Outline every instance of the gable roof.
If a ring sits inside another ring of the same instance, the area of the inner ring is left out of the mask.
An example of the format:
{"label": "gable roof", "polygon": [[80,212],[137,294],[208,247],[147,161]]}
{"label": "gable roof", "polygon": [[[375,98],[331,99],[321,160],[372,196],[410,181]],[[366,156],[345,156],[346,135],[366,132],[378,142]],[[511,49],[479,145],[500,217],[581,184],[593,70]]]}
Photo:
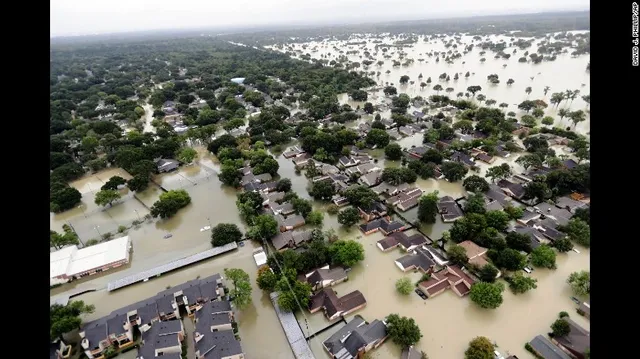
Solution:
{"label": "gable roof", "polygon": [[349,293],[339,298],[335,293],[332,288],[324,288],[316,294],[311,297],[309,307],[310,311],[314,311],[320,308],[324,308],[326,313],[327,317],[331,317],[340,312],[348,312],[366,303],[366,300],[363,294],[358,290]]}
{"label": "gable roof", "polygon": [[545,337],[541,335],[536,335],[529,343],[534,350],[545,359],[571,359],[571,357],[565,353],[558,347]]}
{"label": "gable roof", "polygon": [[360,349],[368,345],[384,340],[387,335],[386,325],[381,321],[377,319],[367,324],[361,316],[355,316],[352,320],[323,342],[323,345],[326,349],[333,357],[341,359],[347,359],[356,358]]}
{"label": "gable roof", "polygon": [[426,271],[433,267],[436,264],[432,257],[431,253],[421,247],[419,247],[414,250],[414,253],[408,254],[400,258],[395,261],[398,266],[403,270],[407,270],[413,267]]}
{"label": "gable roof", "polygon": [[561,337],[553,337],[557,342],[568,350],[579,353],[585,353],[590,347],[590,332],[583,328],[573,320],[565,317],[564,320],[569,324],[570,328],[570,332],[566,335]]}

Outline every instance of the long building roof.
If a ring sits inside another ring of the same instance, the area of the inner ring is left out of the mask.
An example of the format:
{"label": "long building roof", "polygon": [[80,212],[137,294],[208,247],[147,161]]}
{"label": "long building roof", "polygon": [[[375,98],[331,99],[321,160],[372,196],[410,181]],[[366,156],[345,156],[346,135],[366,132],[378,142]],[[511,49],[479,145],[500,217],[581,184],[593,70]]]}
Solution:
{"label": "long building roof", "polygon": [[104,266],[109,264],[128,259],[129,253],[130,240],[128,236],[119,238],[92,246],[79,249],[74,245],[52,253],[50,255],[50,278],[58,277],[64,275],[71,276]]}

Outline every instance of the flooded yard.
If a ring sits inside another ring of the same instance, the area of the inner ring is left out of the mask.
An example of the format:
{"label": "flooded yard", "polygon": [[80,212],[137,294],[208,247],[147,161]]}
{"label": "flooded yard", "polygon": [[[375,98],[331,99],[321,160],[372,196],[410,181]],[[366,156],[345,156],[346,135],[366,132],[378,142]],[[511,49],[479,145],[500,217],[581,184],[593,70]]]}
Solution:
{"label": "flooded yard", "polygon": [[[545,334],[550,331],[550,325],[561,311],[569,312],[572,318],[589,330],[590,322],[574,312],[575,304],[571,300],[572,293],[565,281],[572,271],[589,270],[589,250],[580,247],[581,254],[573,252],[558,255],[558,270],[537,269],[531,275],[538,280],[538,288],[522,295],[513,295],[508,289],[503,293],[504,303],[497,310],[485,310],[478,307],[467,297],[460,298],[450,290],[430,299],[424,300],[414,293],[404,297],[396,292],[395,283],[399,278],[408,277],[415,283],[420,279],[422,273],[416,272],[403,273],[393,262],[405,254],[399,249],[384,253],[376,247],[376,242],[384,237],[379,232],[365,237],[354,233],[352,238],[362,243],[365,248],[365,260],[353,267],[349,274],[349,280],[334,287],[340,297],[354,290],[361,290],[368,302],[365,308],[346,318],[349,322],[354,314],[361,315],[366,320],[382,319],[389,314],[395,313],[415,319],[424,336],[417,346],[432,358],[461,358],[468,343],[475,336],[485,336],[498,343],[498,349],[504,354],[514,354],[521,358],[533,358],[522,346],[538,334]],[[372,353],[375,358],[396,358],[400,356],[401,348],[389,341]],[[321,313],[307,314],[311,334],[330,324]],[[310,342],[314,354],[322,351],[321,341],[336,331],[338,326]],[[303,315],[297,314],[306,335]]]}
{"label": "flooded yard", "polygon": [[[236,190],[222,185],[216,176],[220,164],[202,147],[196,147],[200,156],[193,165],[185,166],[174,172],[155,176],[148,189],[134,195],[123,189],[123,198],[111,207],[103,209],[94,204],[95,194],[111,176],[131,177],[126,171],[116,168],[105,170],[70,183],[83,194],[82,204],[61,214],[50,214],[51,230],[61,231],[63,224],[71,224],[84,242],[110,232],[116,237],[126,234],[132,239],[133,251],[130,264],[115,270],[64,285],[51,291],[51,296],[81,288],[95,288],[99,290],[76,297],[96,306],[96,312],[84,319],[88,321],[103,316],[120,307],[147,298],[164,289],[192,279],[222,272],[227,267],[240,268],[249,273],[253,285],[253,304],[237,313],[240,337],[248,359],[289,359],[293,356],[268,296],[258,289],[255,283],[257,269],[251,253],[256,244],[248,242],[238,250],[172,273],[110,293],[103,290],[110,281],[211,248],[209,231],[200,231],[204,226],[222,223],[233,223],[246,230],[236,207]],[[579,253],[558,254],[557,270],[536,269],[531,275],[538,280],[538,288],[517,297],[506,289],[502,306],[495,310],[481,310],[467,298],[459,298],[451,290],[425,301],[413,293],[407,296],[398,295],[394,287],[396,280],[405,276],[415,282],[422,276],[418,272],[402,273],[393,262],[404,254],[399,250],[383,253],[375,245],[383,236],[379,232],[365,237],[356,227],[346,229],[337,223],[337,217],[325,213],[323,230],[333,228],[341,239],[354,239],[362,243],[366,252],[365,260],[349,271],[349,280],[334,287],[340,296],[357,289],[363,293],[368,303],[365,308],[354,313],[369,321],[394,313],[414,318],[420,327],[424,336],[417,346],[435,359],[461,358],[471,338],[481,335],[495,341],[503,354],[514,354],[521,358],[533,358],[523,348],[524,343],[539,334],[546,334],[559,311],[566,311],[580,324],[589,329],[591,323],[576,314],[566,279],[572,271],[589,270],[590,251],[581,247]],[[494,60],[490,54],[481,55],[478,47],[452,64],[425,55],[431,51],[448,51],[439,40],[427,43],[421,40],[402,51],[408,52],[405,58],[426,58],[407,67],[393,67],[391,59],[385,59],[382,66],[371,65],[370,69],[382,73],[374,77],[380,85],[394,84],[400,93],[426,97],[436,93],[432,87],[438,83],[453,88],[450,97],[472,85],[480,85],[486,98],[510,104],[506,110],[519,113],[516,105],[526,99],[543,99],[548,102],[551,92],[579,89],[582,95],[590,94],[589,76],[585,69],[590,56],[559,55],[556,61],[535,65],[517,62],[521,50],[509,60]],[[162,192],[161,185],[165,190],[186,189],[193,201],[170,219],[147,221],[118,235],[118,229],[144,217]],[[290,45],[315,58],[336,58],[339,54],[332,47],[355,50],[362,46],[347,45],[339,40]],[[291,160],[278,155],[279,177],[292,179],[292,188],[300,197],[309,199],[307,177],[297,173]],[[461,182],[451,183],[444,180],[420,179],[414,184],[427,193],[437,190],[440,196],[448,195],[457,198],[466,195]],[[321,313],[305,313],[296,314],[305,335],[314,333],[330,324]],[[421,230],[435,241],[452,226],[438,218],[434,225],[421,225]],[[327,331],[310,341],[311,348],[318,359],[328,357],[321,344],[342,325]],[[374,358],[399,358],[401,349],[390,341],[372,353]],[[481,176],[491,166],[508,163],[519,173],[521,168],[515,161],[517,154],[505,159],[499,158],[491,165],[478,163]],[[398,140],[404,148],[422,145],[422,133]],[[387,161],[379,148],[370,152],[385,167],[399,166],[401,161]],[[564,103],[558,108],[586,109],[587,105],[579,96],[574,102]],[[545,113],[556,118],[555,126],[570,127],[568,119],[561,121],[552,105]],[[439,81],[438,77],[443,72],[460,75],[459,81]],[[585,134],[589,132],[589,114],[587,120],[577,125],[576,131]],[[400,214],[412,222],[417,218],[417,207]],[[362,107],[364,102],[352,101],[346,94],[339,97],[340,102]],[[486,76],[496,73],[501,81],[498,85],[488,84]],[[401,75],[408,75],[415,84],[397,85]],[[433,81],[432,85],[421,89],[419,84],[430,76]],[[314,201],[314,208],[326,211],[328,204]],[[349,54],[350,61],[362,61],[358,54]],[[367,38],[365,48],[374,49],[373,40]],[[511,87],[504,84],[509,77],[516,81]],[[463,36],[461,42],[471,44],[471,37]],[[371,121],[374,116],[364,116],[358,121]],[[145,106],[149,123],[151,107]],[[527,96],[525,88],[531,86],[533,92]],[[564,153],[562,147],[554,148],[558,154]],[[488,57],[486,63],[479,62],[482,56]],[[382,117],[389,117],[390,111],[385,111]],[[491,37],[493,41],[509,38]],[[317,50],[303,50],[303,45]],[[545,85],[551,88],[544,96]],[[374,95],[383,98],[381,90]],[[469,79],[463,76],[469,70]],[[504,51],[511,54],[512,47]],[[417,79],[422,73],[424,80]]]}

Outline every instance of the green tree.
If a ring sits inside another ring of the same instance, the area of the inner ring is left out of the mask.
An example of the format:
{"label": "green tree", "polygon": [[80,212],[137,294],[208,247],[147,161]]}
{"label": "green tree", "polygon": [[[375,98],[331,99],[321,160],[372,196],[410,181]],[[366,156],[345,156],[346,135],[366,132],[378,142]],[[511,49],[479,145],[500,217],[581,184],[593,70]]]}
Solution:
{"label": "green tree", "polygon": [[541,245],[533,250],[530,255],[530,259],[532,264],[537,267],[542,267],[552,269],[556,269],[556,254],[554,250],[550,246],[546,245]]}
{"label": "green tree", "polygon": [[68,187],[65,183],[60,187],[52,190],[50,194],[50,210],[55,213],[58,213],[75,207],[79,203],[81,202],[82,195],[76,188]]}
{"label": "green tree", "polygon": [[63,233],[61,234],[55,231],[50,230],[50,247],[55,247],[53,248],[59,249],[65,246],[70,245],[75,245],[79,244],[78,235],[67,225],[63,225]]}
{"label": "green tree", "polygon": [[510,219],[515,220],[520,219],[523,215],[524,214],[524,210],[520,207],[516,207],[509,205],[505,207],[504,206],[504,211],[509,215]]}
{"label": "green tree", "polygon": [[489,339],[485,337],[479,336],[470,341],[468,348],[466,349],[464,359],[494,359],[494,346]]}
{"label": "green tree", "polygon": [[482,308],[489,309],[495,309],[499,307],[503,302],[502,293],[504,290],[504,284],[497,282],[498,283],[476,282],[471,288],[470,295],[470,299],[475,303]]}
{"label": "green tree", "polygon": [[52,341],[58,339],[64,341],[63,335],[67,333],[80,328],[82,324],[82,320],[80,317],[84,314],[88,314],[93,313],[95,309],[95,305],[86,305],[83,301],[79,300],[80,301],[71,301],[65,306],[58,304],[54,304],[50,306],[50,319],[49,323],[50,327],[50,338]]}
{"label": "green tree", "polygon": [[521,270],[525,267],[526,263],[526,256],[522,255],[519,251],[509,248],[498,251],[494,250],[489,250],[488,255],[489,257],[497,267],[512,271]]}
{"label": "green tree", "polygon": [[258,271],[258,275],[256,281],[259,288],[266,291],[270,292],[274,291],[278,282],[279,278],[268,266],[262,266]]}
{"label": "green tree", "polygon": [[480,193],[485,192],[489,190],[489,185],[487,181],[483,178],[477,175],[472,175],[464,179],[463,183],[463,187],[468,191],[476,193],[476,192]]}
{"label": "green tree", "polygon": [[139,174],[131,178],[127,183],[128,188],[132,191],[137,192],[143,191],[148,188],[150,180],[151,179],[149,175]]}
{"label": "green tree", "polygon": [[326,201],[331,199],[335,193],[335,189],[332,183],[328,181],[315,181],[311,186],[309,190],[309,194],[316,200],[322,200]]}
{"label": "green tree", "polygon": [[387,159],[392,160],[399,160],[402,156],[402,150],[400,146],[396,143],[389,143],[385,148],[385,155]]}
{"label": "green tree", "polygon": [[510,166],[507,163],[491,167],[487,169],[486,173],[486,177],[490,178],[492,182],[503,179],[507,178],[512,175],[512,170]]}
{"label": "green tree", "polygon": [[579,272],[575,272],[571,273],[567,280],[567,282],[571,287],[574,293],[580,296],[585,296],[590,294],[590,271],[581,271]]}
{"label": "green tree", "polygon": [[307,224],[315,226],[321,226],[323,222],[324,216],[323,212],[317,211],[311,211],[305,218]]}
{"label": "green tree", "polygon": [[225,268],[224,271],[225,277],[233,283],[233,287],[230,291],[230,296],[232,297],[232,301],[237,308],[242,309],[251,303],[252,299],[251,295],[252,289],[249,276],[244,270],[235,268]]}
{"label": "green tree", "polygon": [[451,182],[456,182],[463,179],[469,169],[459,162],[447,161],[449,162],[444,162],[441,166],[441,170],[446,179]]}
{"label": "green tree", "polygon": [[181,149],[180,149],[177,154],[177,158],[180,162],[188,164],[192,162],[196,159],[197,155],[197,151],[194,149],[190,147],[185,147]]}
{"label": "green tree", "polygon": [[437,204],[439,199],[438,196],[438,191],[434,191],[430,193],[422,196],[419,200],[418,216],[419,220],[425,223],[431,224],[436,222],[436,217],[438,213]]}
{"label": "green tree", "polygon": [[298,309],[305,310],[308,308],[310,298],[312,291],[311,285],[305,282],[298,281],[293,278],[287,278],[287,276],[283,275],[276,286],[279,293],[278,304],[283,310],[293,312]]}
{"label": "green tree", "polygon": [[497,268],[494,266],[488,263],[489,264],[485,264],[480,270],[479,273],[479,277],[483,282],[487,282],[491,283],[495,282],[497,276],[499,272]]}
{"label": "green tree", "polygon": [[366,143],[372,146],[376,146],[378,148],[382,148],[388,145],[390,141],[389,135],[386,131],[379,129],[374,128],[369,131],[365,139]]}
{"label": "green tree", "polygon": [[329,246],[329,255],[333,264],[342,265],[342,266],[351,267],[364,259],[364,249],[361,243],[353,240],[337,240]]}
{"label": "green tree", "polygon": [[507,234],[505,238],[508,247],[517,251],[523,251],[528,253],[532,251],[531,244],[531,239],[528,234],[523,234],[513,231]]}
{"label": "green tree", "polygon": [[537,288],[537,280],[533,278],[527,277],[522,274],[522,272],[517,272],[508,279],[509,287],[514,294],[521,294],[533,289]]}
{"label": "green tree", "polygon": [[122,177],[118,176],[112,176],[101,188],[101,190],[117,190],[118,186],[126,184],[126,180]]}
{"label": "green tree", "polygon": [[229,243],[241,241],[242,237],[242,233],[236,224],[225,223],[221,223],[212,228],[211,240],[212,246],[216,247],[225,245]]}
{"label": "green tree", "polygon": [[275,236],[278,232],[278,223],[272,216],[264,214],[266,215],[260,215],[253,218],[252,225],[249,229],[247,233],[247,237],[257,240],[264,240],[269,239]]}
{"label": "green tree", "polygon": [[397,314],[391,314],[386,317],[387,332],[392,341],[403,348],[411,346],[417,343],[423,335],[422,335],[419,327],[413,318],[401,317]]}
{"label": "green tree", "polygon": [[548,126],[552,126],[553,125],[555,121],[553,117],[549,116],[546,116],[542,118],[541,123]]}
{"label": "green tree", "polygon": [[413,286],[413,285],[410,279],[406,277],[405,277],[398,279],[395,284],[396,289],[400,294],[404,295],[408,295],[412,292]]}
{"label": "green tree", "polygon": [[510,218],[506,212],[502,211],[495,210],[493,211],[489,211],[485,213],[485,216],[488,226],[496,229],[499,231],[503,231],[507,229]]}
{"label": "green tree", "polygon": [[588,224],[582,220],[576,218],[572,218],[567,225],[557,228],[562,231],[568,235],[569,239],[585,247],[590,247],[590,228]]}
{"label": "green tree", "polygon": [[96,193],[95,199],[94,201],[96,205],[103,206],[112,205],[112,203],[120,199],[121,195],[119,191],[107,189],[108,190],[102,190]]}
{"label": "green tree", "polygon": [[567,238],[558,238],[560,239],[556,239],[553,243],[552,246],[558,250],[559,252],[564,253],[571,251],[573,248],[573,243]]}
{"label": "green tree", "polygon": [[348,227],[352,226],[358,222],[360,220],[360,216],[359,211],[355,208],[351,207],[346,209],[339,212],[338,215],[338,223],[342,224],[344,226]]}
{"label": "green tree", "polygon": [[159,200],[154,203],[151,209],[151,215],[155,218],[159,217],[164,219],[169,218],[176,214],[181,209],[191,203],[191,199],[188,193],[184,190],[171,190],[160,195]]}
{"label": "green tree", "polygon": [[311,205],[310,201],[305,200],[300,198],[295,198],[290,201],[292,205],[295,212],[303,217],[307,217],[308,214],[311,213],[312,209],[312,205]]}
{"label": "green tree", "polygon": [[552,332],[556,337],[561,337],[569,334],[571,330],[570,325],[566,320],[562,319],[559,318],[554,321],[551,326]]}
{"label": "green tree", "polygon": [[462,266],[464,266],[468,263],[468,259],[465,248],[459,245],[453,245],[448,248],[447,253],[450,261],[455,264]]}
{"label": "green tree", "polygon": [[485,203],[485,199],[483,194],[478,192],[468,196],[464,205],[464,209],[465,213],[477,213],[482,214],[486,212]]}

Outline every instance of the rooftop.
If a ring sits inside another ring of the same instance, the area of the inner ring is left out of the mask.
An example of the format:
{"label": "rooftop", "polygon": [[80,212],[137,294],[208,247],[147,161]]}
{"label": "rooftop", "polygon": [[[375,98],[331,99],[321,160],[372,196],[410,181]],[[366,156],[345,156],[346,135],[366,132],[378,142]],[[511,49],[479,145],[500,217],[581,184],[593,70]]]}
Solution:
{"label": "rooftop", "polygon": [[129,255],[130,240],[128,236],[115,239],[80,249],[75,246],[68,247],[50,254],[50,278],[61,276],[72,276],[105,266],[114,263],[121,261],[128,261]]}

